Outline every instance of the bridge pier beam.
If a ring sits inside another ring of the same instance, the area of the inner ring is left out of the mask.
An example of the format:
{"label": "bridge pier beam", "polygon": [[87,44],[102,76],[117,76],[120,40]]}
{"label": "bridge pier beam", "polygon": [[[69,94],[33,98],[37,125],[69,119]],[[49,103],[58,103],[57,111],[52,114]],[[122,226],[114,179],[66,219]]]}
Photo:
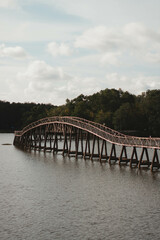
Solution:
{"label": "bridge pier beam", "polygon": [[151,171],[155,170],[153,169],[155,168],[159,169],[160,167],[159,159],[157,151],[157,149],[154,149],[154,152],[151,164]]}
{"label": "bridge pier beam", "polygon": [[130,161],[127,156],[127,153],[126,146],[122,146],[122,147],[119,159],[119,165],[121,165],[121,163],[125,163],[127,166],[128,162],[130,162]]}
{"label": "bridge pier beam", "polygon": [[102,142],[100,154],[100,161],[101,163],[102,159],[105,159],[107,161],[109,157],[108,158],[107,151],[107,143],[104,139]]}
{"label": "bridge pier beam", "polygon": [[55,137],[53,147],[53,154],[58,151],[58,141],[57,132],[55,132]]}
{"label": "bridge pier beam", "polygon": [[85,151],[83,157],[85,158],[83,159],[89,158],[89,160],[91,156],[90,147],[90,135],[88,132],[86,135]]}
{"label": "bridge pier beam", "polygon": [[[149,157],[147,148],[145,146],[144,148],[143,146],[142,151],[139,162],[138,167],[140,170],[141,166],[145,166],[149,167],[150,165]],[[146,159],[144,161],[143,159],[144,153],[146,155]]]}
{"label": "bridge pier beam", "polygon": [[[90,158],[93,162],[93,158],[95,158],[99,160],[100,160],[100,149],[99,138],[95,136],[93,136],[93,137],[92,152]],[[95,145],[97,141],[97,153],[95,153]]]}
{"label": "bridge pier beam", "polygon": [[112,160],[117,161],[118,159],[116,152],[116,149],[115,144],[112,144],[111,150],[109,158],[109,163],[110,165]]}
{"label": "bridge pier beam", "polygon": [[64,140],[63,147],[63,151],[62,155],[64,156],[64,154],[68,152],[68,148],[67,135],[68,134],[64,133]]}
{"label": "bridge pier beam", "polygon": [[138,154],[137,153],[136,147],[133,147],[133,149],[130,161],[130,168],[132,168],[132,164],[133,165],[137,167],[139,162],[138,158]]}

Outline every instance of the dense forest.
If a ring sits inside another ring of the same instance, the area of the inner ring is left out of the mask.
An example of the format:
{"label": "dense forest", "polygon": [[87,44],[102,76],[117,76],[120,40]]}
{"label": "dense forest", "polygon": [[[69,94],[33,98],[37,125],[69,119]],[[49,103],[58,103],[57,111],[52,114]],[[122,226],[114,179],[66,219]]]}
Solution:
{"label": "dense forest", "polygon": [[67,99],[65,104],[60,106],[56,106],[49,104],[21,103],[12,103],[0,101],[0,132],[12,132],[21,129],[26,125],[41,118],[49,116],[76,116],[80,117],[85,118],[92,121],[98,122],[127,134],[146,136],[155,136],[160,137],[160,90],[149,90],[137,96],[125,91],[113,89],[106,89],[89,96],[85,96],[82,94],[76,98],[71,100]]}
{"label": "dense forest", "polygon": [[48,105],[44,104],[26,103],[12,103],[1,101],[0,102],[0,132],[12,132],[16,130],[20,130],[21,129],[28,124],[41,118],[46,117],[48,113],[52,109],[55,107],[49,104]]}

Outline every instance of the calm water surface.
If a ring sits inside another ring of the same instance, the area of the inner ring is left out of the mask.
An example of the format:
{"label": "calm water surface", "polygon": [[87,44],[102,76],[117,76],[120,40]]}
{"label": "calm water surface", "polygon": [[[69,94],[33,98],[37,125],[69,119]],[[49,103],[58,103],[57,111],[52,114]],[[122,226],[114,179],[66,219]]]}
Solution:
{"label": "calm water surface", "polygon": [[92,162],[88,160],[69,158],[63,158],[61,154],[55,155],[51,153],[28,152],[24,152],[16,148],[12,145],[1,145],[5,143],[13,143],[14,134],[0,134],[0,239],[4,240],[9,239],[31,240],[66,239],[70,240],[75,239],[153,239],[160,239],[160,172],[152,173],[148,170],[129,169],[129,167],[120,167],[116,165],[111,166],[107,163]]}

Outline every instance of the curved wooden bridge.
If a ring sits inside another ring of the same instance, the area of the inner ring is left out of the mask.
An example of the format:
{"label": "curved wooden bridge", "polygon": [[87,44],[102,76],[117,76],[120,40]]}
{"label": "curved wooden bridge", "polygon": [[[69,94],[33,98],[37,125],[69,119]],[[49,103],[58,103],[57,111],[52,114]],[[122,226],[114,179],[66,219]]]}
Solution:
{"label": "curved wooden bridge", "polygon": [[[142,166],[154,168],[160,168],[158,153],[160,149],[160,138],[149,138],[137,137],[125,135],[119,132],[100,124],[76,117],[61,117],[58,116],[41,119],[32,123],[22,129],[22,131],[15,131],[14,145],[19,147],[42,150],[46,151],[61,152],[65,154],[78,156],[79,155],[83,156],[85,159],[89,157],[92,161],[94,157],[100,160],[98,161],[107,160],[110,164],[114,161],[118,161],[119,164],[126,163],[124,164],[130,163],[130,167],[134,166],[138,166],[139,169]],[[152,159],[149,158],[148,149],[153,149],[153,154]],[[137,148],[139,148],[141,152],[140,156],[138,158]],[[131,149],[131,153],[129,157],[129,147]],[[117,152],[117,148],[121,150]]]}

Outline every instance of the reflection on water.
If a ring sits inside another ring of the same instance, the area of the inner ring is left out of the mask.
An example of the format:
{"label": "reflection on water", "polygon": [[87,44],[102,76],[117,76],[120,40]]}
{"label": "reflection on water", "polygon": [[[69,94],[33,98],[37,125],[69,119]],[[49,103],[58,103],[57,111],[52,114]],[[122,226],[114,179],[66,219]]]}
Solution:
{"label": "reflection on water", "polygon": [[1,145],[4,143],[12,143],[13,139],[13,134],[0,134],[0,213],[0,239],[44,239],[128,239],[159,239],[160,211],[160,173],[152,173],[148,170],[131,169],[125,166],[120,167],[116,164],[111,166],[107,163],[94,162],[87,160],[64,157],[60,154],[54,155],[51,153],[33,152],[24,152],[16,148],[12,145]]}

